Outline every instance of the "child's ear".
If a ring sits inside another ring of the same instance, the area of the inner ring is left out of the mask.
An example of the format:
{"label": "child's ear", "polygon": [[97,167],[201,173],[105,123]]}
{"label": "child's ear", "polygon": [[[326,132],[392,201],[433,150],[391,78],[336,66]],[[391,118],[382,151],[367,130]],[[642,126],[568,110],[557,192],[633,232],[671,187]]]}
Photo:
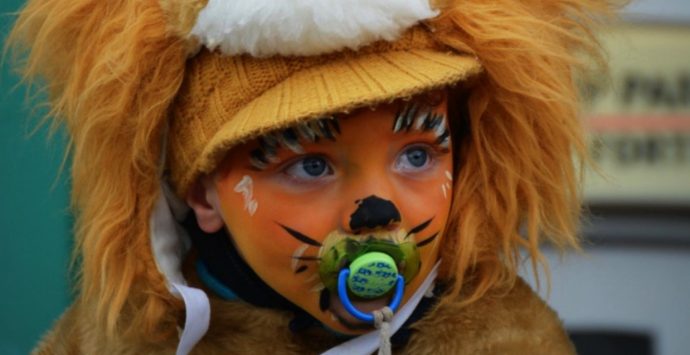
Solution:
{"label": "child's ear", "polygon": [[204,176],[196,181],[191,187],[187,195],[186,200],[187,204],[191,207],[195,214],[200,229],[207,233],[214,233],[218,231],[225,225],[221,214],[219,201],[212,176]]}

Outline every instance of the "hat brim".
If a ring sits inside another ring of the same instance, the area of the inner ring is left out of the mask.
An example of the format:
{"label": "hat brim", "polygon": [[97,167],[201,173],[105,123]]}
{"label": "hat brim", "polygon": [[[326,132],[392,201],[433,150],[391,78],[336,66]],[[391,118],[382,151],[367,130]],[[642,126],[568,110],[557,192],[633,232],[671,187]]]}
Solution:
{"label": "hat brim", "polygon": [[[188,174],[212,172],[228,150],[238,144],[273,130],[289,127],[299,122],[332,114],[348,112],[355,109],[414,95],[433,89],[448,86],[465,80],[481,72],[481,65],[475,57],[449,52],[440,52],[427,49],[408,50],[373,53],[360,56],[346,56],[297,72],[254,99],[219,129],[206,146]],[[187,183],[197,176],[188,176]]]}

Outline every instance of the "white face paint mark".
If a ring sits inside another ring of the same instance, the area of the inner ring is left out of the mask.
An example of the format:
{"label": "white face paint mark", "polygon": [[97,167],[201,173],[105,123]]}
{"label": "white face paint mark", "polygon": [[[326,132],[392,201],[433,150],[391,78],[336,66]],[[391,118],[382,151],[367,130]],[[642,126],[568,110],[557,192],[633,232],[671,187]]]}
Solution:
{"label": "white face paint mark", "polygon": [[449,183],[453,181],[452,175],[449,171],[445,170],[445,175],[446,179],[450,182],[444,182],[441,187],[443,194],[444,198],[448,199],[448,192],[452,190],[452,185]]}
{"label": "white face paint mark", "polygon": [[444,198],[448,199],[448,192],[452,190],[452,185],[449,183],[453,181],[452,174],[448,171],[446,169],[445,173],[446,179],[450,182],[447,182],[443,183],[441,187],[442,189]]}
{"label": "white face paint mark", "polygon": [[302,256],[309,246],[310,245],[304,244],[303,244],[296,248],[292,256],[291,265],[293,272],[297,272],[296,271],[298,267],[299,259]]}
{"label": "white face paint mark", "polygon": [[258,202],[253,199],[253,181],[249,175],[245,175],[239,183],[235,186],[234,191],[242,194],[244,199],[245,204],[245,208],[252,217],[254,215],[258,207]]}
{"label": "white face paint mark", "polygon": [[305,280],[308,284],[309,283],[316,281],[320,279],[320,276],[316,273],[314,273]]}

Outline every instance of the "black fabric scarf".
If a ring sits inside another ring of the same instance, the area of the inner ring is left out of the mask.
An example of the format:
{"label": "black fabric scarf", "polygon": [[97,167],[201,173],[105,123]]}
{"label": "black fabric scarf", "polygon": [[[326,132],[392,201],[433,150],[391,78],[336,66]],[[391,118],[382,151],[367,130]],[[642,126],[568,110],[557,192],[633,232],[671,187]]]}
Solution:
{"label": "black fabric scarf", "polygon": [[184,228],[189,232],[193,246],[198,250],[198,256],[212,275],[236,294],[243,300],[258,307],[288,310],[299,310],[299,308],[283,297],[264,282],[249,266],[240,255],[232,242],[228,232],[223,228],[216,233],[208,234],[199,229],[194,213],[190,213],[183,223]]}

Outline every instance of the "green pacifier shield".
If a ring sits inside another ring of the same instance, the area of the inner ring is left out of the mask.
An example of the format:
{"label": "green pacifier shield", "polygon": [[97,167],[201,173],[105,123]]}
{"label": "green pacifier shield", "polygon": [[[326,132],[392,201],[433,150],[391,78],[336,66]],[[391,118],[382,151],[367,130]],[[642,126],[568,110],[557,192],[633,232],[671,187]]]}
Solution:
{"label": "green pacifier shield", "polygon": [[348,287],[355,295],[365,298],[376,298],[381,296],[388,292],[396,283],[398,272],[397,267],[392,257],[382,252],[369,252],[358,257],[351,263],[349,268],[350,272],[347,282]]}

